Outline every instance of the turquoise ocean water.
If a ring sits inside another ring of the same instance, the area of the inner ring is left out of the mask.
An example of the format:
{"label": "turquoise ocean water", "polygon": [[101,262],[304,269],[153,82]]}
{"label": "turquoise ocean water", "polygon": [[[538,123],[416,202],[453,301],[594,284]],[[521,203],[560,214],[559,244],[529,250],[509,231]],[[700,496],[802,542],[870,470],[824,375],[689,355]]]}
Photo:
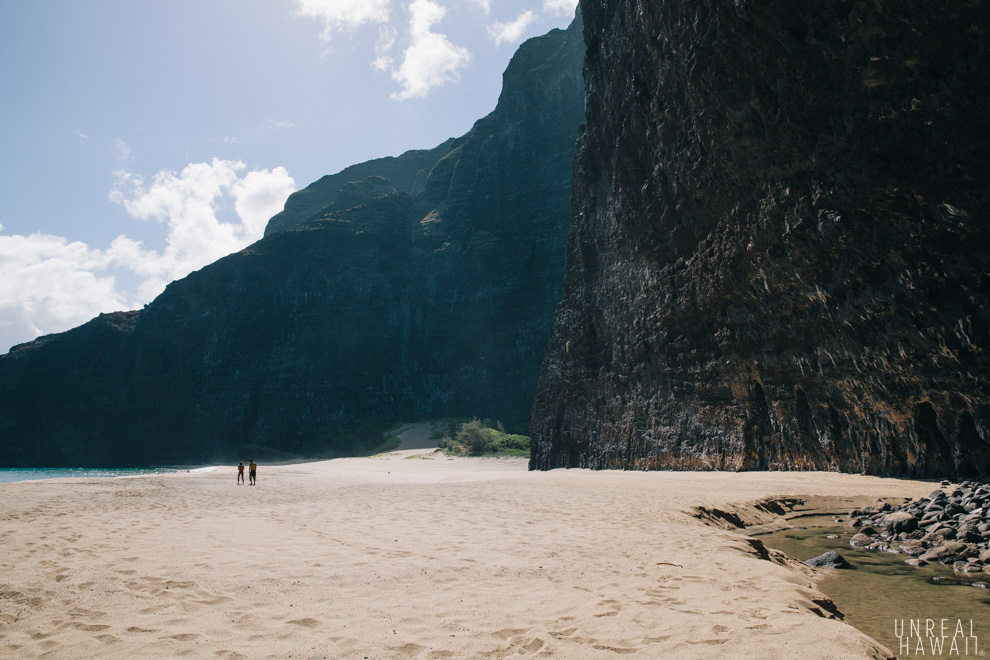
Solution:
{"label": "turquoise ocean water", "polygon": [[171,474],[181,471],[173,468],[130,468],[114,469],[92,468],[0,468],[0,484],[24,481],[72,477],[79,478],[105,478],[159,474]]}

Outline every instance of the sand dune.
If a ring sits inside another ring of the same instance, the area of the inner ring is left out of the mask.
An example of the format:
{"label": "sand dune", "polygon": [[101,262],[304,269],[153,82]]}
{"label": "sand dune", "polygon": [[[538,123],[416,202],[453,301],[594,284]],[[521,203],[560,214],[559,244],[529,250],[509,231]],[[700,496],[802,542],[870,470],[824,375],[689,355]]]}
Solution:
{"label": "sand dune", "polygon": [[827,473],[629,473],[571,470],[529,474],[524,459],[449,458],[420,449],[369,458],[260,468],[257,487],[235,485],[235,470],[108,480],[61,480],[0,485],[0,657],[103,658],[166,657],[221,658],[498,658],[509,657],[610,658],[623,655],[651,658],[862,658],[884,653],[876,644],[845,623],[824,617],[808,570],[765,561],[740,533],[707,525],[693,516],[695,507],[720,508],[779,495],[914,497],[932,491],[932,484]]}

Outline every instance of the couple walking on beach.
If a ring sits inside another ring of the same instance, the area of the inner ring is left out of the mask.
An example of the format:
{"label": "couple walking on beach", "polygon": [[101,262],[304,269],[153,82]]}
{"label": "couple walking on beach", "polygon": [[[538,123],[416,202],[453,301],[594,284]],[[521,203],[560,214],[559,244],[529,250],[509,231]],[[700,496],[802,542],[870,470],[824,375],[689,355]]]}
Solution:
{"label": "couple walking on beach", "polygon": [[[257,464],[251,459],[248,466],[250,485],[256,485]],[[237,482],[239,486],[244,483],[244,473],[245,467],[243,462],[239,462],[238,469],[238,478]]]}

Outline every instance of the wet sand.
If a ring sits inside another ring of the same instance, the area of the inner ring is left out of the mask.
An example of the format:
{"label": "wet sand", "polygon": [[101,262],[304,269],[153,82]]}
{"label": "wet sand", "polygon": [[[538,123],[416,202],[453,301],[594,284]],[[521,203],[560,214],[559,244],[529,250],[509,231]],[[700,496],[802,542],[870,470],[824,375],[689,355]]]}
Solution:
{"label": "wet sand", "polygon": [[781,496],[916,497],[932,491],[932,483],[825,473],[640,473],[575,470],[529,473],[524,459],[449,458],[422,448],[373,457],[259,468],[258,487],[238,486],[234,467],[209,472],[103,480],[59,480],[0,485],[0,658],[104,658],[167,657],[220,658],[472,658],[503,657],[613,658],[620,655],[654,658],[882,658],[890,652],[846,623],[826,617],[828,600],[813,586],[813,573],[747,542],[743,533],[696,519],[697,508],[765,520],[774,514],[742,505]]}

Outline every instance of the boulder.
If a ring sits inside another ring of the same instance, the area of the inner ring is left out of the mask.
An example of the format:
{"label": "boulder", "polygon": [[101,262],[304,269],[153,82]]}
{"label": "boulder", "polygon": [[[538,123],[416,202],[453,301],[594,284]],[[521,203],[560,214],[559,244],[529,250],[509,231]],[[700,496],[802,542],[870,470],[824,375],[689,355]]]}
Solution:
{"label": "boulder", "polygon": [[855,547],[864,547],[868,546],[876,540],[874,538],[862,533],[857,533],[851,538],[849,542],[850,546]]}
{"label": "boulder", "polygon": [[887,514],[883,519],[883,523],[885,527],[893,533],[909,533],[918,530],[919,522],[916,517],[905,511],[898,511]]}
{"label": "boulder", "polygon": [[828,551],[814,558],[805,561],[806,564],[814,567],[825,568],[845,569],[852,568],[851,564],[837,552],[833,551]]}

